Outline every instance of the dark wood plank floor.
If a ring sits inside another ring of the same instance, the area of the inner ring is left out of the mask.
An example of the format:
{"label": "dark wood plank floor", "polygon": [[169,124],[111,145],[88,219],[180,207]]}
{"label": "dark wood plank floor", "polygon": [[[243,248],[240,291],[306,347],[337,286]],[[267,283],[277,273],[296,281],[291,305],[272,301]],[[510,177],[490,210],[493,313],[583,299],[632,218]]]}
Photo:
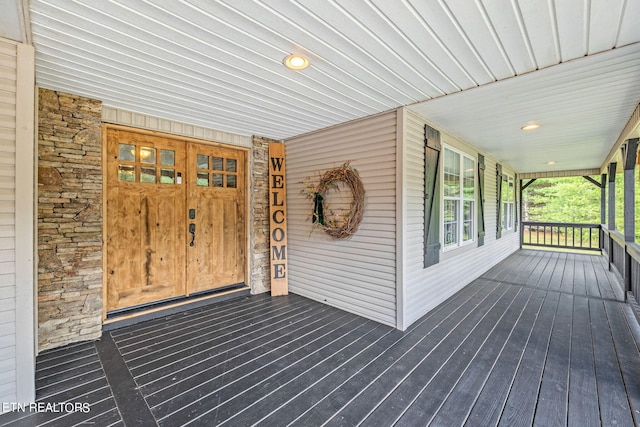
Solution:
{"label": "dark wood plank floor", "polygon": [[607,258],[599,255],[579,253],[532,250],[525,249],[515,253],[483,275],[485,279],[495,280],[552,291],[620,301],[624,301],[624,292],[620,278],[608,270]]}
{"label": "dark wood plank floor", "polygon": [[[0,423],[12,425],[121,425],[120,412],[126,425],[195,426],[322,426],[627,426],[640,425],[640,358],[637,322],[626,304],[618,301],[620,285],[599,256],[523,250],[512,255],[403,332],[295,295],[273,298],[263,295],[224,302],[110,332],[100,345],[99,354],[90,342],[39,356],[38,390],[40,400],[59,401],[63,389],[87,390],[88,394],[63,395],[71,401],[91,400],[94,404],[89,414],[71,414],[59,419],[45,415],[0,415]],[[124,362],[124,373],[112,374],[113,361],[101,364],[98,357],[107,357],[111,343],[114,355]],[[85,357],[83,372],[72,373],[69,367]],[[148,421],[131,421],[132,410]],[[68,353],[68,360],[57,357]]]}
{"label": "dark wood plank floor", "polygon": [[42,406],[39,411],[22,410],[0,415],[0,425],[23,426],[70,426],[83,425],[106,426],[124,426],[94,342],[73,344],[45,352],[38,356],[36,367],[36,384],[37,402],[42,405],[51,404],[58,406]]}

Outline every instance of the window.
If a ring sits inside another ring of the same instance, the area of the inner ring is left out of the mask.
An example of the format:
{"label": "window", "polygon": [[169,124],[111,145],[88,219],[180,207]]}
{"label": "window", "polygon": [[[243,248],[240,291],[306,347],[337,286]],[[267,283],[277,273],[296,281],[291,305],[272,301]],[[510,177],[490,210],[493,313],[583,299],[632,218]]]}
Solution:
{"label": "window", "polygon": [[502,230],[511,230],[514,228],[515,200],[514,178],[512,176],[504,175],[502,177],[503,181],[502,186]]}
{"label": "window", "polygon": [[237,188],[237,160],[232,158],[227,158],[198,154],[196,158],[197,173],[196,186],[209,186],[221,188]]}
{"label": "window", "polygon": [[151,184],[175,184],[175,151],[166,149],[142,146],[126,143],[119,143],[119,152],[118,177],[119,181],[135,182]]}
{"label": "window", "polygon": [[475,232],[475,180],[476,160],[464,154],[445,147],[444,151],[443,172],[443,241],[445,250],[461,246],[474,240]]}

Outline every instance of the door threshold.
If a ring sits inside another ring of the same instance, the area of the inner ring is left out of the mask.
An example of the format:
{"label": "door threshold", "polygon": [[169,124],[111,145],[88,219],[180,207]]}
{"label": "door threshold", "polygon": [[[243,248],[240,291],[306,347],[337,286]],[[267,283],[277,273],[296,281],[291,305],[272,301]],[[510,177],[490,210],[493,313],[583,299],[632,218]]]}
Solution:
{"label": "door threshold", "polygon": [[126,311],[110,315],[103,322],[102,331],[107,332],[112,330],[150,320],[168,316],[177,313],[211,304],[215,302],[221,302],[230,299],[250,295],[250,288],[246,286],[234,288],[200,296],[195,296],[178,300],[172,300],[147,308],[140,308],[133,311]]}

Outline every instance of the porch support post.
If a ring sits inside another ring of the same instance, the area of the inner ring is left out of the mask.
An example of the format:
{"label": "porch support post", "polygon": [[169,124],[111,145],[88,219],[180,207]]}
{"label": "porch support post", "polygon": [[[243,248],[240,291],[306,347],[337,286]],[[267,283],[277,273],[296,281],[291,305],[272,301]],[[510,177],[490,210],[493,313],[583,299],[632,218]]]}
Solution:
{"label": "porch support post", "polygon": [[608,171],[608,222],[609,238],[608,240],[609,244],[607,249],[608,251],[608,267],[610,271],[613,259],[613,247],[615,243],[611,237],[611,233],[615,228],[615,176],[617,163],[613,162],[609,164]]}
{"label": "porch support post", "polygon": [[607,174],[602,174],[601,177],[601,183],[600,187],[601,191],[601,195],[600,218],[600,223],[602,224],[606,224],[606,208],[607,204],[606,195],[607,186],[606,188],[607,178]]}
{"label": "porch support post", "polygon": [[638,144],[639,138],[628,139],[626,144],[623,148],[624,174],[624,237],[625,241],[624,260],[624,270],[625,302],[627,299],[627,294],[632,290],[632,273],[631,269],[632,261],[631,257],[627,249],[629,243],[635,241],[635,170],[637,159]]}
{"label": "porch support post", "polygon": [[520,230],[520,248],[521,250],[523,245],[523,241],[524,225],[523,224],[524,218],[522,218],[523,212],[523,192],[524,188],[523,187],[522,180],[519,180],[519,205],[520,225],[521,223]]}
{"label": "porch support post", "polygon": [[608,220],[607,224],[610,232],[615,229],[615,179],[616,169],[617,163],[614,162],[609,164],[608,171]]}
{"label": "porch support post", "polygon": [[628,139],[625,149],[623,151],[624,157],[624,230],[625,242],[633,242],[635,238],[635,168],[637,160],[638,142],[640,138]]}
{"label": "porch support post", "polygon": [[523,194],[524,190],[536,180],[535,178],[529,180],[526,184],[523,185],[523,181],[524,180],[520,179],[519,191],[520,199],[519,197],[520,221],[520,249],[522,249],[523,243],[524,228],[523,221],[524,223],[523,212]]}

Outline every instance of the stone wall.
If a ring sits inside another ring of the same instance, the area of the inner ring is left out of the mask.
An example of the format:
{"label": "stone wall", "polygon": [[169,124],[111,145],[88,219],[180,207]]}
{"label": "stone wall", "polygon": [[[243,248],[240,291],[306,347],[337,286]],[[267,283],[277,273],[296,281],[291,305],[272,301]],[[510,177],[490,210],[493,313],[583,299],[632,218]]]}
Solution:
{"label": "stone wall", "polygon": [[40,350],[59,346],[74,342],[99,338],[101,334],[102,312],[102,227],[101,102],[69,94],[39,89],[38,148],[38,306],[39,346]]}
{"label": "stone wall", "polygon": [[268,152],[270,139],[254,136],[253,141],[251,165],[251,196],[252,216],[251,245],[252,249],[251,272],[251,289],[254,294],[263,293],[270,290],[269,232],[270,221],[269,216],[269,186],[268,177],[269,173]]}

